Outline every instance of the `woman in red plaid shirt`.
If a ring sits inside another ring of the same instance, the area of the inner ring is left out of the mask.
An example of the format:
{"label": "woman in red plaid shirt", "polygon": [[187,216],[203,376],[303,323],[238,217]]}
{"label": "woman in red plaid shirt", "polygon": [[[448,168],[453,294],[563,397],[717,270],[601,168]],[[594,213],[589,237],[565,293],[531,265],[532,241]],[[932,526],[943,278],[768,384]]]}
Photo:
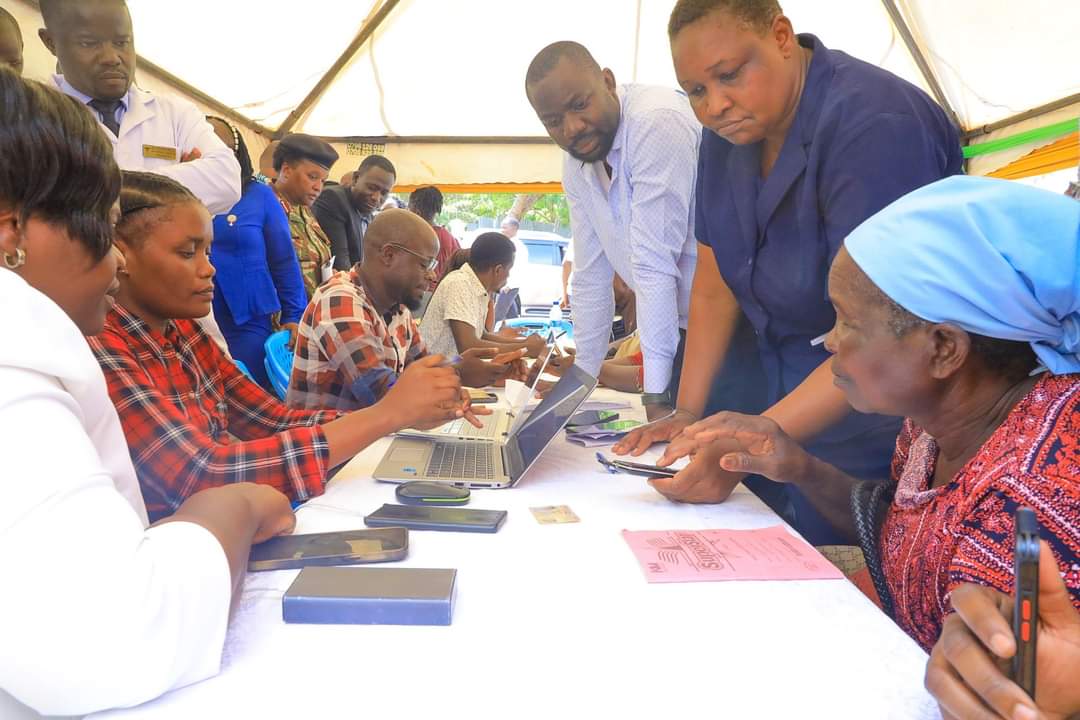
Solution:
{"label": "woman in red plaid shirt", "polygon": [[440,367],[444,358],[435,355],[412,364],[380,403],[344,416],[336,412],[291,410],[242,374],[193,320],[208,313],[213,295],[213,267],[208,259],[213,226],[208,211],[186,188],[167,178],[147,173],[124,172],[115,243],[125,257],[116,307],[107,316],[104,331],[90,342],[108,382],[109,392],[120,416],[151,519],[172,513],[188,496],[204,488],[244,481],[270,485],[298,502],[322,493],[328,472],[376,440],[405,427],[433,427],[462,415],[477,423],[453,367]]}

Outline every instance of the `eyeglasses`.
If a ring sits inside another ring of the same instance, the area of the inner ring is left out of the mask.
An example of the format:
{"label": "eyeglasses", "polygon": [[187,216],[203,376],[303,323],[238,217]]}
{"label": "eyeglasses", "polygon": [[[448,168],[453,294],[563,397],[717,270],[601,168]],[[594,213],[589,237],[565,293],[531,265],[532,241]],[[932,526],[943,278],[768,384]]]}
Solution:
{"label": "eyeglasses", "polygon": [[388,243],[386,244],[406,252],[422,260],[426,271],[431,272],[437,268],[438,262],[438,257],[428,257],[412,250],[398,243]]}

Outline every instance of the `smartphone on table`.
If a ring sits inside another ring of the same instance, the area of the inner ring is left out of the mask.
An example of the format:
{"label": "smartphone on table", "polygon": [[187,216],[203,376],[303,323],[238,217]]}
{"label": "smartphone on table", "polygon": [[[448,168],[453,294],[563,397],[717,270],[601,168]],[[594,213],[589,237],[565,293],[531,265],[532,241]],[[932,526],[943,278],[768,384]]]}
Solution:
{"label": "smartphone on table", "polygon": [[596,456],[599,463],[612,473],[624,473],[653,478],[671,478],[680,470],[672,467],[662,467],[616,459],[611,461],[603,453],[597,452]]}
{"label": "smartphone on table", "polygon": [[598,425],[599,424],[618,420],[620,416],[618,412],[602,410],[603,411],[581,411],[572,416],[568,422],[567,427]]}
{"label": "smartphone on table", "polygon": [[377,529],[365,529],[320,533],[277,536],[252,547],[249,558],[248,570],[254,572],[300,568],[310,566],[348,565],[396,561],[406,557],[408,550],[408,532],[406,528],[400,526]]}

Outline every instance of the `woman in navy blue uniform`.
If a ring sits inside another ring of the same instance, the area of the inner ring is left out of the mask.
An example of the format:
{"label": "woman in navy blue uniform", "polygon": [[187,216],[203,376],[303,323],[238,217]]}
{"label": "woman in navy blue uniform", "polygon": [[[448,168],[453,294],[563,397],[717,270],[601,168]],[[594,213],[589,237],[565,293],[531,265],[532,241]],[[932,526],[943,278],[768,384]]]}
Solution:
{"label": "woman in navy blue uniform", "polygon": [[288,329],[294,339],[298,322],[307,304],[307,298],[286,215],[272,189],[255,180],[251,158],[243,138],[233,125],[220,118],[207,117],[217,134],[235,153],[241,168],[242,198],[230,211],[214,218],[214,238],[211,248],[211,260],[216,269],[213,313],[233,357],[243,362],[259,385],[272,391],[264,365],[264,342],[277,328]]}
{"label": "woman in navy blue uniform", "polygon": [[[797,34],[775,0],[679,0],[670,17],[669,32],[676,75],[704,129],[699,155],[695,230],[701,247],[692,294],[686,356],[696,360],[684,367],[676,414],[665,422],[627,438],[616,450],[640,453],[654,441],[675,440],[663,460],[668,462],[688,450],[678,439],[681,430],[703,413],[710,382],[727,353],[736,317],[743,312],[754,328],[767,383],[768,415],[812,453],[856,477],[887,479],[900,420],[853,412],[834,383],[827,351],[813,341],[831,330],[836,318],[828,297],[827,280],[830,264],[848,233],[880,209],[914,189],[962,171],[959,134],[943,110],[920,89],[882,69],[827,48],[814,35]],[[743,477],[720,470],[717,460],[725,449],[716,446],[699,453],[686,471],[653,486],[672,499],[693,502],[720,502]],[[747,484],[815,544],[840,543],[840,538],[797,489],[752,477]]]}

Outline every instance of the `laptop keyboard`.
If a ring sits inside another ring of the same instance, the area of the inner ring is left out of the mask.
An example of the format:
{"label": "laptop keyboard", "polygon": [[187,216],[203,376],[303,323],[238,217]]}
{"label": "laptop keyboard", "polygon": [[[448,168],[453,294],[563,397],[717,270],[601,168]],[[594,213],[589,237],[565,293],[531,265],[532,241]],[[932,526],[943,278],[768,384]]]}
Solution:
{"label": "laptop keyboard", "polygon": [[495,446],[490,443],[436,442],[426,470],[426,477],[454,479],[494,479],[493,450]]}

